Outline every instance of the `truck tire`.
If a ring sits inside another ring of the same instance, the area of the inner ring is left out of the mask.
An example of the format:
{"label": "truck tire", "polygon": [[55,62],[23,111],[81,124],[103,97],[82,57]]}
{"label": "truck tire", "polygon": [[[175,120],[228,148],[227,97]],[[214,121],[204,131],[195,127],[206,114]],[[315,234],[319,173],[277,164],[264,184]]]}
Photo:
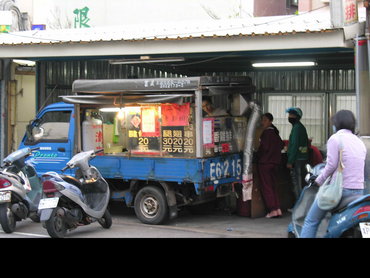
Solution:
{"label": "truck tire", "polygon": [[134,208],[136,215],[140,221],[146,224],[150,224],[155,225],[163,223],[168,219],[168,210],[169,212],[167,201],[164,192],[160,188],[153,186],[146,186],[140,189],[135,198]]}

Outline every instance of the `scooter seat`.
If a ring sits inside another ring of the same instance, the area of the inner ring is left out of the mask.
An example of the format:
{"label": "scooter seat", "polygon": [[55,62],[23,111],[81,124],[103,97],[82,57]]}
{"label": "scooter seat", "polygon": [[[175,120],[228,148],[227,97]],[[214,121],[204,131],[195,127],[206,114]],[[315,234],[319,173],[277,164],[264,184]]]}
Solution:
{"label": "scooter seat", "polygon": [[330,211],[333,213],[339,213],[344,210],[347,206],[349,204],[355,200],[361,197],[363,195],[352,195],[347,197],[346,197],[341,200],[338,206],[337,206],[332,210]]}

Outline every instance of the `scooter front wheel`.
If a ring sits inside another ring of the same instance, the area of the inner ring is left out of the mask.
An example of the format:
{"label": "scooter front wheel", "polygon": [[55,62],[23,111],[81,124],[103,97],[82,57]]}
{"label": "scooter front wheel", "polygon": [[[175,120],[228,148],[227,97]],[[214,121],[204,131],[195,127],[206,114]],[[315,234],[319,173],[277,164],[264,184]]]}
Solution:
{"label": "scooter front wheel", "polygon": [[65,224],[64,216],[64,212],[62,208],[58,207],[56,207],[51,214],[50,218],[45,222],[45,224],[48,234],[53,238],[62,238],[66,235],[67,231],[66,222]]}
{"label": "scooter front wheel", "polygon": [[102,218],[99,219],[98,222],[103,228],[108,229],[111,227],[112,223],[112,218],[110,212],[107,210],[106,210]]}
{"label": "scooter front wheel", "polygon": [[5,233],[11,233],[15,231],[16,225],[16,221],[14,213],[11,211],[10,207],[10,203],[0,204],[0,221],[2,228]]}

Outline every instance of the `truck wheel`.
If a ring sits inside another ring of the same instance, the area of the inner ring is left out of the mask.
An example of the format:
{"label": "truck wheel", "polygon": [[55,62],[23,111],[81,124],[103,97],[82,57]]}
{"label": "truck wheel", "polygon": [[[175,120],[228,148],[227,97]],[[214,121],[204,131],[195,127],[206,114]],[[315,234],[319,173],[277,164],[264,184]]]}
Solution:
{"label": "truck wheel", "polygon": [[154,224],[152,225],[160,224],[166,221],[168,217],[168,207],[166,198],[164,192],[159,188],[152,186],[147,186],[141,189],[140,189],[135,198],[134,209],[135,207],[135,213],[138,218],[142,222],[146,224]]}
{"label": "truck wheel", "polygon": [[16,221],[14,213],[11,210],[9,206],[10,203],[5,203],[7,204],[1,204],[0,207],[0,221],[2,228],[5,233],[10,233],[14,232],[16,225]]}

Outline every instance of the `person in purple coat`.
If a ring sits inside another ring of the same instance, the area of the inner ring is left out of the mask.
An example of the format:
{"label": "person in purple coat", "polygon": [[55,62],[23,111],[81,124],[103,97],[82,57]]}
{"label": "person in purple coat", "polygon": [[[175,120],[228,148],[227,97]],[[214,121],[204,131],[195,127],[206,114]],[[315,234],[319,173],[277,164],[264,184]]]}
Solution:
{"label": "person in purple coat", "polygon": [[280,203],[276,186],[277,177],[279,166],[281,162],[281,151],[285,145],[280,137],[278,129],[272,124],[273,116],[271,113],[266,113],[262,115],[262,123],[263,131],[260,137],[260,144],[257,153],[257,169],[258,171],[262,196],[268,211],[266,218],[272,218],[281,216],[282,214],[280,207]]}

